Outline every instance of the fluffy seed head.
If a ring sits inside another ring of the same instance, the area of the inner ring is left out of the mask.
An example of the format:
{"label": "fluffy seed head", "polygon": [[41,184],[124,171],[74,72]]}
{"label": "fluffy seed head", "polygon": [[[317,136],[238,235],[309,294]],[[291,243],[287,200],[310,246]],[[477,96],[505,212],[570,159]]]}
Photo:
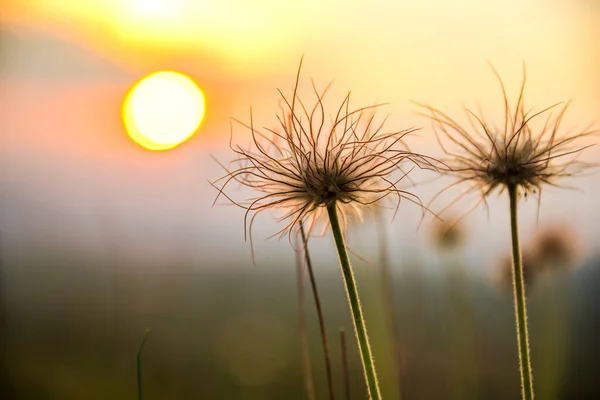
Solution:
{"label": "fluffy seed head", "polygon": [[550,271],[573,268],[577,264],[581,251],[577,238],[576,232],[567,226],[559,225],[548,227],[539,231],[534,239],[532,247],[535,255],[544,270]]}
{"label": "fluffy seed head", "polygon": [[437,220],[432,231],[432,239],[438,250],[442,251],[449,250],[455,250],[463,244],[465,240],[465,230],[463,226],[452,219],[446,219],[444,220]]}
{"label": "fluffy seed head", "polygon": [[[251,113],[250,124],[239,123],[249,129],[253,141],[250,149],[229,143],[231,149],[239,157],[225,167],[226,174],[211,184],[218,189],[220,195],[226,196],[230,201],[246,210],[244,225],[246,232],[251,232],[254,218],[265,210],[275,209],[281,212],[280,221],[286,221],[285,226],[273,236],[289,234],[302,222],[308,232],[312,231],[326,213],[326,206],[335,203],[344,226],[347,216],[361,217],[362,208],[375,204],[388,197],[394,197],[398,206],[401,198],[420,205],[418,197],[398,187],[399,182],[409,173],[411,167],[434,168],[434,160],[422,155],[410,152],[405,146],[403,140],[414,128],[391,132],[383,132],[385,120],[377,121],[375,111],[378,105],[354,109],[350,109],[350,93],[345,97],[331,116],[325,112],[324,98],[329,86],[322,92],[318,92],[313,81],[312,86],[316,101],[310,106],[303,101],[298,93],[300,67],[292,95],[288,98],[281,92],[280,113],[277,117],[279,126],[275,129],[255,127]],[[259,196],[244,202],[238,202],[225,192],[233,181],[259,192]]]}
{"label": "fluffy seed head", "polygon": [[560,132],[561,124],[570,103],[555,104],[540,110],[526,109],[524,102],[524,93],[526,78],[525,67],[523,67],[523,79],[515,105],[510,105],[503,82],[496,70],[491,67],[501,86],[503,97],[504,119],[498,126],[487,121],[483,113],[465,109],[468,123],[463,125],[438,109],[422,104],[416,103],[428,111],[425,115],[432,121],[438,142],[448,158],[442,160],[447,168],[440,168],[444,172],[459,179],[450,188],[459,183],[468,182],[471,186],[464,194],[479,192],[483,195],[478,203],[485,201],[485,197],[496,189],[502,191],[511,186],[516,187],[521,195],[540,193],[544,184],[555,185],[559,178],[571,176],[581,172],[591,165],[577,160],[583,151],[592,145],[582,145],[578,140],[596,133],[595,131],[584,131],[574,134]]}

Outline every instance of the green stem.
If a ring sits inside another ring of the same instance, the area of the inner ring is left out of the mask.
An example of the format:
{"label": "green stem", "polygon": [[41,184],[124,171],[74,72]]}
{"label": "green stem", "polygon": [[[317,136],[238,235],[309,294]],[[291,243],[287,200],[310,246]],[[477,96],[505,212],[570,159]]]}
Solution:
{"label": "green stem", "polygon": [[334,400],[334,395],[332,371],[330,351],[327,339],[326,331],[325,327],[324,316],[321,305],[320,298],[310,255],[308,249],[308,240],[302,222],[300,222],[300,229],[305,258],[316,308],[324,354],[324,358],[326,370],[327,381],[329,393],[329,399]]}
{"label": "green stem", "polygon": [[337,248],[339,259],[348,299],[352,316],[355,333],[359,347],[363,368],[368,390],[369,398],[373,400],[380,400],[381,396],[376,371],[367,333],[366,325],[364,319],[361,307],[356,283],[344,241],[339,221],[335,202],[331,202],[327,207],[332,230]]}
{"label": "green stem", "polygon": [[143,400],[142,375],[142,358],[141,360],[142,352],[150,329],[146,329],[138,350],[136,359],[137,363],[137,376],[138,396],[138,400]]}
{"label": "green stem", "polygon": [[304,371],[306,392],[308,400],[315,400],[314,384],[312,376],[308,343],[308,337],[306,325],[306,313],[304,305],[304,287],[302,265],[300,252],[296,251],[297,280],[298,298],[298,321],[301,349]]}
{"label": "green stem", "polygon": [[344,328],[340,328],[339,332],[340,334],[341,351],[342,355],[343,379],[345,392],[345,396],[346,400],[350,400],[351,396],[350,395],[350,383],[348,363],[347,354],[346,337]]}
{"label": "green stem", "polygon": [[396,319],[396,311],[395,307],[393,277],[389,262],[387,240],[387,236],[383,212],[378,207],[376,210],[376,222],[379,233],[378,237],[379,247],[379,264],[381,268],[381,279],[382,293],[387,316],[387,321],[393,347],[395,357],[399,400],[406,397],[404,394],[403,377],[403,362],[401,347],[399,328]]}
{"label": "green stem", "polygon": [[513,291],[515,310],[516,326],[519,354],[519,363],[521,376],[522,398],[526,400],[533,400],[534,396],[530,357],[527,323],[527,316],[525,290],[521,252],[519,244],[517,209],[518,195],[517,186],[509,184],[508,189],[510,200],[511,233],[512,237],[513,273]]}

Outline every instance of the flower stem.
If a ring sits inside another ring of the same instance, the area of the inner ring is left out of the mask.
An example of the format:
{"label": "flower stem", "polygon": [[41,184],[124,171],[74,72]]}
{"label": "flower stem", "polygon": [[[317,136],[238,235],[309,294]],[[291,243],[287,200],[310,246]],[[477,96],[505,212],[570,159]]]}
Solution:
{"label": "flower stem", "polygon": [[379,253],[379,264],[381,268],[381,286],[388,326],[395,357],[399,400],[406,397],[404,394],[403,375],[403,355],[401,351],[401,346],[399,328],[396,319],[396,314],[393,277],[389,262],[387,240],[387,231],[385,226],[383,213],[380,208],[376,208],[376,222],[378,231]]}
{"label": "flower stem", "polygon": [[517,204],[518,200],[517,186],[509,184],[508,189],[510,200],[510,211],[512,243],[513,267],[513,291],[515,310],[516,326],[519,354],[519,363],[521,376],[522,396],[523,400],[533,400],[534,396],[530,357],[527,323],[527,316],[525,290],[521,252],[519,243],[518,232]]}
{"label": "flower stem", "polygon": [[303,271],[303,267],[300,252],[296,251],[297,280],[298,298],[298,321],[301,349],[304,371],[305,383],[305,387],[308,400],[315,400],[314,382],[313,382],[311,369],[307,330],[306,323],[306,311],[304,305],[304,292]]}
{"label": "flower stem", "polygon": [[302,222],[300,222],[300,229],[306,264],[309,275],[312,290],[317,313],[322,344],[324,353],[324,357],[329,395],[329,400],[334,400],[334,395],[332,371],[330,351],[327,339],[324,317],[321,304],[311,259],[308,249],[308,240]]}
{"label": "flower stem", "polygon": [[350,395],[350,383],[348,363],[347,356],[347,351],[345,329],[341,327],[339,331],[340,336],[340,340],[342,357],[343,377],[345,392],[345,396],[346,400],[350,400],[351,396]]}
{"label": "flower stem", "polygon": [[361,307],[356,283],[344,241],[337,213],[336,202],[332,202],[327,205],[328,214],[337,249],[344,282],[352,316],[355,333],[359,347],[364,374],[366,379],[369,398],[373,400],[380,400],[381,396],[374,362],[370,346],[365,323]]}
{"label": "flower stem", "polygon": [[147,339],[147,336],[149,332],[149,329],[146,329],[141,342],[139,346],[136,359],[137,371],[137,376],[138,396],[138,400],[143,400],[143,396],[142,373],[142,352]]}

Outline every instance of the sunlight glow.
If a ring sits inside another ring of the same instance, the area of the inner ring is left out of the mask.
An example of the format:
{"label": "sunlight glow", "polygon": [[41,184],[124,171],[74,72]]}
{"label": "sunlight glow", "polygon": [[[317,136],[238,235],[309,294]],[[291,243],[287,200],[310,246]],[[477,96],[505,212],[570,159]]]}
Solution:
{"label": "sunlight glow", "polygon": [[[304,10],[298,3],[272,2],[265,0],[98,0],[29,0],[25,2],[18,0],[7,0],[11,6],[9,10],[12,18],[34,20],[73,33],[101,48],[125,57],[133,51],[138,53],[150,53],[145,57],[162,56],[180,52],[196,51],[236,63],[241,62],[255,62],[275,51],[280,55],[283,50],[296,53],[291,47],[298,39],[295,27],[303,26],[302,21],[312,13],[313,8]],[[315,0],[305,0],[311,4],[322,6]]]}
{"label": "sunlight glow", "polygon": [[123,104],[123,119],[126,130],[131,139],[146,149],[157,151],[170,149],[182,143],[191,137],[198,129],[203,119],[205,112],[205,98],[198,86],[188,77],[180,73],[172,71],[160,71],[147,76],[136,84],[127,95]]}
{"label": "sunlight glow", "polygon": [[181,8],[183,4],[184,0],[131,0],[128,2],[132,10],[146,14],[164,15],[165,14],[177,14],[181,12]]}

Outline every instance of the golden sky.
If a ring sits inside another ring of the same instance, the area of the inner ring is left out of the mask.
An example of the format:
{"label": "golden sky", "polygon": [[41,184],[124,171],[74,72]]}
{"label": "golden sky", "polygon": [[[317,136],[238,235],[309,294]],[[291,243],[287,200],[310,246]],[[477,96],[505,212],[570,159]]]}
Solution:
{"label": "golden sky", "polygon": [[[526,61],[530,80],[527,91],[532,104],[539,100],[573,98],[582,117],[597,109],[600,64],[597,50],[599,8],[593,0],[508,0],[500,2],[475,0],[446,1],[442,0],[405,1],[377,0],[368,2],[330,1],[275,2],[268,0],[88,0],[84,2],[77,0],[4,0],[3,21],[12,30],[33,29],[37,35],[79,47],[132,76],[131,80],[158,69],[173,68],[190,73],[210,90],[208,97],[218,97],[225,91],[239,100],[239,109],[229,109],[217,100],[216,105],[226,112],[244,110],[248,105],[276,99],[275,87],[290,87],[301,54],[305,54],[305,74],[323,85],[335,78],[338,91],[354,90],[360,102],[391,101],[397,106],[392,112],[404,112],[410,99],[436,103],[442,107],[462,102],[495,100],[498,94],[497,85],[486,62],[492,62],[512,88],[519,83],[522,61]],[[61,61],[65,70],[76,67],[84,55],[70,55]],[[14,56],[5,50],[3,57]]]}
{"label": "golden sky", "polygon": [[[175,197],[190,194],[167,178],[176,175],[182,185],[189,180],[206,183],[202,191],[211,191],[206,181],[219,172],[210,158],[190,177],[191,156],[222,148],[229,138],[229,118],[247,119],[249,107],[253,106],[259,125],[273,126],[278,87],[289,93],[300,58],[304,54],[304,78],[313,77],[320,88],[334,79],[333,98],[352,89],[356,105],[391,102],[385,112],[391,113],[390,124],[423,125],[412,113],[417,110],[408,100],[426,102],[450,111],[458,110],[463,103],[499,106],[499,87],[487,63],[492,62],[513,94],[520,83],[522,62],[526,61],[529,81],[525,92],[530,106],[541,106],[574,98],[566,122],[579,127],[598,119],[600,104],[600,56],[597,44],[600,38],[600,3],[593,0],[458,0],[286,1],[252,0],[0,0],[2,11],[0,15],[0,129],[3,137],[0,149],[6,156],[1,162],[14,181],[20,179],[35,188],[36,176],[58,160],[64,164],[64,180],[75,187],[82,182],[68,178],[73,169],[88,170],[88,179],[122,187],[143,186],[146,194],[157,181],[156,170],[161,170],[161,186]],[[179,149],[163,154],[151,154],[129,141],[120,122],[120,105],[129,88],[144,75],[161,69],[176,69],[193,77],[206,94],[207,114],[198,134]],[[107,171],[107,162],[119,173]],[[22,155],[36,152],[33,158]]]}
{"label": "golden sky", "polygon": [[451,71],[458,81],[481,69],[481,61],[488,59],[501,67],[514,65],[516,60],[525,59],[536,72],[546,70],[542,78],[551,77],[560,81],[586,65],[590,75],[597,35],[598,7],[593,0],[508,0],[501,2],[473,0],[446,1],[442,0],[405,1],[377,0],[366,2],[309,0],[305,1],[275,2],[268,0],[89,0],[84,2],[77,0],[4,0],[3,18],[10,22],[37,27],[53,34],[79,42],[124,64],[140,64],[169,61],[173,58],[210,58],[213,62],[225,64],[223,70],[267,75],[296,64],[301,52],[315,58],[314,65],[331,75],[356,76],[368,72],[379,88],[394,75],[400,84],[405,80],[398,76],[427,75],[437,79],[436,73],[447,76]]}

